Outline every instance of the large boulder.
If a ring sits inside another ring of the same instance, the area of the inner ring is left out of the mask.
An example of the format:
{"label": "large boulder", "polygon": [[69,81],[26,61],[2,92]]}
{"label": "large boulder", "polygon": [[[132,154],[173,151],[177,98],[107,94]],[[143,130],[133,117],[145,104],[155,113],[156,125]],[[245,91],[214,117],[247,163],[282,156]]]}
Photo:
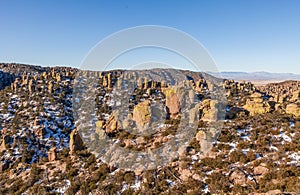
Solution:
{"label": "large boulder", "polygon": [[183,181],[188,181],[189,178],[193,175],[191,171],[192,170],[186,169],[179,169],[180,179]]}
{"label": "large boulder", "polygon": [[99,137],[99,139],[104,139],[105,137],[105,131],[101,128],[104,128],[104,121],[100,120],[96,122],[96,133]]}
{"label": "large boulder", "polygon": [[145,138],[141,136],[136,138],[136,143],[139,145],[147,143],[146,142]]}
{"label": "large boulder", "polygon": [[292,96],[291,101],[296,101],[300,100],[300,91],[299,90],[294,92],[293,92]]}
{"label": "large boulder", "polygon": [[202,110],[202,115],[201,119],[204,121],[210,122],[215,121],[218,119],[218,112],[219,114],[218,105],[218,101],[216,100],[207,99],[202,102],[202,106],[200,108],[201,112]]}
{"label": "large boulder", "polygon": [[114,115],[111,115],[107,122],[106,127],[105,129],[106,133],[111,133],[115,132],[118,128],[118,124],[117,120],[116,120]]}
{"label": "large boulder", "polygon": [[189,124],[193,124],[197,122],[198,122],[199,118],[199,112],[200,104],[196,104],[196,106],[194,108],[190,109],[189,114]]}
{"label": "large boulder", "polygon": [[267,166],[262,164],[256,167],[254,167],[254,174],[257,175],[263,175],[267,173],[268,173],[269,169],[266,167]]}
{"label": "large boulder", "polygon": [[245,105],[242,107],[248,111],[249,111],[250,115],[262,114],[267,113],[271,111],[271,106],[263,101],[264,101],[261,94],[256,92],[257,93],[252,94],[249,99],[247,99],[246,105]]}
{"label": "large boulder", "polygon": [[300,117],[300,109],[299,105],[295,103],[290,103],[292,104],[288,104],[286,108],[286,113],[291,114],[292,114],[297,117]]}
{"label": "large boulder", "polygon": [[51,162],[55,161],[57,157],[56,152],[56,147],[51,148],[48,152],[48,158],[49,162]]}
{"label": "large boulder", "polygon": [[237,169],[233,171],[230,175],[230,180],[235,184],[241,185],[245,185],[247,181],[246,175],[240,170]]}
{"label": "large boulder", "polygon": [[226,113],[226,118],[231,119],[232,119],[240,115],[248,115],[249,113],[250,112],[246,110],[243,108],[237,107],[234,107],[230,108],[229,112]]}
{"label": "large boulder", "polygon": [[80,135],[79,134],[76,130],[75,130],[71,132],[70,137],[69,145],[70,149],[70,154],[74,154],[77,151],[82,150],[84,149],[84,145]]}
{"label": "large boulder", "polygon": [[199,141],[199,142],[207,139],[206,133],[203,131],[198,131],[196,135],[196,140]]}
{"label": "large boulder", "polygon": [[6,145],[10,142],[12,138],[8,135],[4,135],[6,136],[3,136],[2,141],[0,148],[0,152],[7,150],[7,149]]}
{"label": "large boulder", "polygon": [[151,121],[151,116],[150,101],[148,100],[143,102],[142,102],[136,105],[133,110],[133,120],[134,120],[136,124],[138,129],[143,129],[148,126]]}
{"label": "large boulder", "polygon": [[263,102],[262,95],[261,93],[256,92],[254,93],[249,97],[255,102],[260,103],[262,103]]}
{"label": "large boulder", "polygon": [[180,92],[179,88],[175,87],[171,88],[168,88],[164,90],[164,91],[166,98],[166,106],[172,118],[176,117],[177,113],[178,115],[180,111],[180,109],[182,98],[182,94]]}
{"label": "large boulder", "polygon": [[208,154],[212,148],[213,146],[211,139],[212,139],[212,132],[207,133],[203,131],[198,131],[195,137],[198,142],[199,142],[201,151],[203,154],[204,155],[208,155]]}

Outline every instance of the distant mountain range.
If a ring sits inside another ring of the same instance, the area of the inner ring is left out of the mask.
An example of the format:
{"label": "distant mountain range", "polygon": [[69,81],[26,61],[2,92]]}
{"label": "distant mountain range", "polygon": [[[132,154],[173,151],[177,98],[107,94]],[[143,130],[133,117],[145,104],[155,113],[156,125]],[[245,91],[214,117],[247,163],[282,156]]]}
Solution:
{"label": "distant mountain range", "polygon": [[246,80],[244,81],[261,82],[272,82],[290,80],[300,80],[300,75],[295,74],[291,73],[279,73],[259,72],[221,72],[220,74],[211,72],[209,72],[209,74],[219,77],[221,73],[221,77],[225,79],[233,79],[237,81]]}

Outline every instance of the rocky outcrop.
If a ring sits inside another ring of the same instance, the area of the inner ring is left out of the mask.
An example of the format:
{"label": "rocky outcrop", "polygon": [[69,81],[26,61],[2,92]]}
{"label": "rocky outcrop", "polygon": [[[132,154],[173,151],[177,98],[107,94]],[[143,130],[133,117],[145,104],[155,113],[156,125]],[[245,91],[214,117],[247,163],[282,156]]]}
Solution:
{"label": "rocky outcrop", "polygon": [[52,94],[53,90],[53,83],[51,80],[48,84],[48,93],[51,94]]}
{"label": "rocky outcrop", "polygon": [[240,170],[237,169],[233,171],[230,175],[230,180],[235,184],[241,185],[245,185],[247,181],[247,178],[244,172]]}
{"label": "rocky outcrop", "polygon": [[263,164],[258,165],[260,166],[254,167],[254,174],[257,175],[263,175],[267,173],[268,173],[269,169],[267,168],[265,164],[261,163]]}
{"label": "rocky outcrop", "polygon": [[53,161],[57,160],[56,149],[56,147],[51,148],[48,152],[48,160],[49,162],[53,162]]}
{"label": "rocky outcrop", "polygon": [[200,142],[206,139],[206,133],[203,131],[198,131],[196,135],[196,140]]}
{"label": "rocky outcrop", "polygon": [[166,98],[166,106],[171,117],[171,118],[175,118],[178,113],[179,115],[181,103],[182,98],[182,94],[180,93],[179,88],[175,87],[171,88],[166,88],[166,90],[164,91]]}
{"label": "rocky outcrop", "polygon": [[216,121],[218,118],[218,112],[219,114],[218,105],[218,101],[216,100],[207,99],[202,102],[202,106],[200,108],[202,115],[201,120],[209,122]]}
{"label": "rocky outcrop", "polygon": [[100,139],[104,139],[105,137],[105,131],[103,129],[105,124],[103,120],[99,120],[101,121],[97,121],[96,124],[96,132],[99,138]]}
{"label": "rocky outcrop", "polygon": [[215,132],[210,132],[198,131],[195,137],[198,142],[199,142],[200,148],[201,151],[204,156],[209,155],[209,153],[211,149],[213,146],[211,139],[212,139],[212,136],[215,136]]}
{"label": "rocky outcrop", "polygon": [[187,169],[179,169],[180,177],[181,180],[183,181],[187,181],[192,175],[192,174],[191,170]]}
{"label": "rocky outcrop", "polygon": [[[214,126],[214,120],[219,116],[219,102],[214,100],[215,96],[209,89],[218,88],[215,84],[205,81],[205,79],[188,77],[188,81],[195,89],[183,88],[184,94],[176,92],[169,96],[167,107],[170,115],[178,120],[166,120],[165,91],[172,91],[174,83],[160,81],[154,82],[152,78],[147,79],[143,76],[139,85],[140,89],[135,88],[130,97],[130,105],[125,104],[129,111],[117,116],[112,110],[118,101],[112,88],[117,85],[126,89],[126,82],[117,84],[118,80],[114,72],[97,73],[97,79],[102,75],[96,92],[99,98],[96,106],[100,107],[92,121],[96,120],[96,132],[91,132],[94,126],[89,121],[90,114],[82,109],[77,112],[83,112],[82,122],[77,119],[76,111],[71,115],[72,103],[77,101],[71,91],[77,83],[67,76],[73,74],[66,69],[45,68],[41,74],[27,76],[27,72],[18,76],[19,80],[9,88],[1,91],[1,118],[0,130],[3,150],[0,165],[0,172],[3,172],[3,187],[10,187],[0,192],[5,194],[15,189],[22,193],[18,186],[30,194],[36,193],[36,186],[47,193],[54,192],[58,189],[67,189],[67,193],[73,193],[74,187],[82,181],[87,182],[83,189],[91,189],[90,193],[95,194],[104,189],[116,189],[112,193],[120,192],[122,186],[130,190],[129,193],[146,193],[153,189],[154,193],[166,192],[183,193],[203,193],[207,190],[211,193],[236,194],[245,189],[246,193],[265,192],[275,185],[286,191],[299,191],[292,185],[299,182],[299,175],[282,180],[280,173],[296,173],[298,162],[295,157],[297,150],[293,143],[299,136],[298,130],[300,126],[297,117],[286,114],[286,110],[294,114],[298,100],[296,86],[286,86],[278,96],[280,103],[273,98],[271,102],[263,91],[260,95],[253,94],[253,88],[250,83],[229,81],[224,85],[228,98],[227,119],[222,127]],[[135,159],[135,154],[148,152],[150,157],[155,148],[162,152],[157,157],[165,157],[171,154],[175,158],[160,167],[160,161],[153,170],[145,171],[146,157],[138,155],[141,167],[130,168],[133,172],[122,169],[119,159]],[[100,159],[96,156],[90,155],[90,151],[82,151],[76,155],[68,156],[65,149],[69,141],[70,153],[85,149],[78,132],[85,140],[91,137],[91,150],[95,145],[108,154],[107,149],[113,154],[112,158]],[[274,113],[254,117],[242,116],[246,111],[242,106],[246,104],[247,99],[257,107],[270,108],[275,107],[282,110],[282,114]],[[180,145],[178,150],[172,138],[182,138],[178,127],[182,127],[186,133],[192,124],[197,125],[197,134],[191,133],[191,141]],[[146,127],[148,123],[159,129],[150,136],[134,134],[128,131],[134,122],[141,127]],[[111,141],[116,146],[130,151],[125,157],[115,147],[103,148],[97,138]],[[266,166],[262,164],[255,167],[256,163],[273,161],[279,166]],[[105,164],[118,170],[114,173],[103,168]],[[274,180],[268,181],[263,177],[273,173]],[[282,150],[289,151],[284,160],[281,159]],[[26,181],[30,179],[34,185],[27,189]],[[44,157],[48,155],[49,163],[44,162]],[[4,138],[8,133],[11,137],[10,141]],[[165,74],[163,79],[173,76],[171,74]],[[174,155],[169,149],[177,149]],[[276,158],[271,157],[270,152],[276,154]],[[160,125],[156,119],[163,119]],[[157,111],[152,110],[158,104]],[[270,191],[270,194],[279,192]],[[215,139],[219,132],[219,138]],[[203,151],[209,151],[205,155]]]}
{"label": "rocky outcrop", "polygon": [[84,149],[84,145],[80,135],[79,134],[76,130],[75,130],[71,132],[70,137],[69,145],[70,149],[70,154],[74,154],[77,151],[82,150]]}
{"label": "rocky outcrop", "polygon": [[133,120],[134,120],[136,124],[138,129],[143,129],[148,126],[151,121],[151,116],[150,101],[148,100],[145,101],[140,103],[135,106],[133,110]]}
{"label": "rocky outcrop", "polygon": [[197,104],[194,108],[190,109],[189,114],[189,124],[193,124],[198,122],[199,121],[200,109],[199,111],[200,107],[200,104]]}
{"label": "rocky outcrop", "polygon": [[249,111],[251,116],[258,114],[263,114],[271,111],[271,106],[265,102],[264,101],[261,93],[256,92],[251,95],[249,99],[247,99],[246,105],[243,106],[243,108]]}
{"label": "rocky outcrop", "polygon": [[41,138],[44,138],[47,133],[46,129],[43,127],[43,125],[36,130],[37,135]]}
{"label": "rocky outcrop", "polygon": [[293,91],[291,101],[294,102],[300,100],[300,91],[298,90],[294,92]]}
{"label": "rocky outcrop", "polygon": [[105,132],[107,133],[111,133],[115,132],[118,128],[118,124],[117,120],[116,120],[114,115],[111,115],[109,119],[107,121],[105,128]]}
{"label": "rocky outcrop", "polygon": [[61,76],[58,72],[55,77],[56,81],[59,82],[61,81]]}
{"label": "rocky outcrop", "polygon": [[34,88],[33,84],[33,80],[31,79],[30,78],[28,85],[28,90],[30,95],[32,93]]}
{"label": "rocky outcrop", "polygon": [[3,136],[0,148],[0,152],[3,151],[4,151],[8,148],[6,148],[6,144],[7,144],[11,141],[11,137],[8,135],[4,135],[6,136]]}
{"label": "rocky outcrop", "polygon": [[299,104],[295,103],[291,103],[290,105],[289,103],[286,107],[286,113],[291,114],[297,117],[300,117],[300,108]]}
{"label": "rocky outcrop", "polygon": [[255,89],[254,85],[250,82],[246,82],[244,81],[240,82],[236,82],[233,80],[225,80],[223,84],[223,88],[226,90],[226,96],[229,97],[238,95],[240,93],[247,92],[251,92],[255,91]]}
{"label": "rocky outcrop", "polygon": [[237,117],[238,116],[244,116],[249,114],[249,111],[246,110],[242,108],[238,107],[232,107],[226,114],[226,118],[229,119],[233,119]]}
{"label": "rocky outcrop", "polygon": [[262,86],[259,86],[257,87],[259,91],[265,92],[266,94],[267,95],[274,99],[277,103],[283,103],[289,101],[293,102],[297,100],[298,99],[299,101],[300,82],[300,81],[283,81],[285,82],[277,83],[273,83]]}

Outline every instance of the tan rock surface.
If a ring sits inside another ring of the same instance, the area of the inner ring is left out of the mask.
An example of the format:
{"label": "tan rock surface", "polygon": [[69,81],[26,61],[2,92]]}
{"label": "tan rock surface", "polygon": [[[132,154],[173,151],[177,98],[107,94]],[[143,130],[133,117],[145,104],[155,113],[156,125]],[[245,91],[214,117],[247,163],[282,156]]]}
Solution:
{"label": "tan rock surface", "polygon": [[57,157],[56,152],[56,147],[51,148],[48,152],[48,158],[49,162],[51,162],[55,161]]}
{"label": "tan rock surface", "polygon": [[250,112],[250,115],[263,114],[269,112],[270,112],[271,108],[272,107],[268,104],[263,102],[263,99],[261,94],[256,92],[257,93],[252,94],[249,99],[247,99],[246,105],[243,106],[243,108]]}
{"label": "tan rock surface", "polygon": [[70,154],[73,154],[77,151],[84,149],[83,142],[79,134],[76,130],[75,130],[71,132],[70,137],[69,145],[70,147]]}
{"label": "tan rock surface", "polygon": [[235,171],[231,173],[230,178],[231,181],[235,184],[243,185],[246,184],[247,179],[245,175],[242,171],[238,170],[235,170]]}
{"label": "tan rock surface", "polygon": [[175,87],[171,88],[167,88],[164,92],[166,96],[166,105],[168,109],[170,114],[171,114],[171,117],[175,117],[180,111],[180,109],[181,101],[182,97],[180,93],[179,88]]}
{"label": "tan rock surface", "polygon": [[267,173],[268,173],[269,169],[262,165],[260,165],[254,168],[254,174],[257,175],[263,175]]}
{"label": "tan rock surface", "polygon": [[136,105],[133,110],[133,119],[135,122],[138,128],[139,129],[143,129],[148,126],[151,121],[151,116],[150,103],[149,101],[145,101]]}
{"label": "tan rock surface", "polygon": [[295,115],[296,117],[300,117],[300,109],[299,105],[295,103],[290,103],[292,104],[288,104],[286,108],[286,113]]}
{"label": "tan rock surface", "polygon": [[180,175],[180,179],[183,181],[187,181],[189,178],[190,177],[192,176],[192,172],[188,169],[181,169],[183,170],[179,170]]}
{"label": "tan rock surface", "polygon": [[105,129],[106,133],[111,133],[117,130],[118,128],[118,123],[115,119],[114,115],[110,115],[112,116],[108,119],[107,124]]}

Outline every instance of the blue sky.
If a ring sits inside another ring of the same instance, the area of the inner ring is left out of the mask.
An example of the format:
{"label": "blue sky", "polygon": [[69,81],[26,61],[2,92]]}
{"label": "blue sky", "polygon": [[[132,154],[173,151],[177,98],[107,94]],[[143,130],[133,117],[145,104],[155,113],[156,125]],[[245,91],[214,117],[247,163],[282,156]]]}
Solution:
{"label": "blue sky", "polygon": [[16,62],[43,65],[65,65],[77,67],[92,47],[109,35],[122,29],[142,25],[163,25],[179,29],[194,37],[205,46],[218,65],[220,71],[249,71],[290,72],[300,74],[300,32],[300,1],[294,0],[285,1],[273,0],[260,0],[236,1],[228,0],[224,1],[168,0],[161,1],[149,0],[123,1],[96,1],[54,0],[36,1],[28,0],[24,1],[9,0],[0,2],[0,62]]}

